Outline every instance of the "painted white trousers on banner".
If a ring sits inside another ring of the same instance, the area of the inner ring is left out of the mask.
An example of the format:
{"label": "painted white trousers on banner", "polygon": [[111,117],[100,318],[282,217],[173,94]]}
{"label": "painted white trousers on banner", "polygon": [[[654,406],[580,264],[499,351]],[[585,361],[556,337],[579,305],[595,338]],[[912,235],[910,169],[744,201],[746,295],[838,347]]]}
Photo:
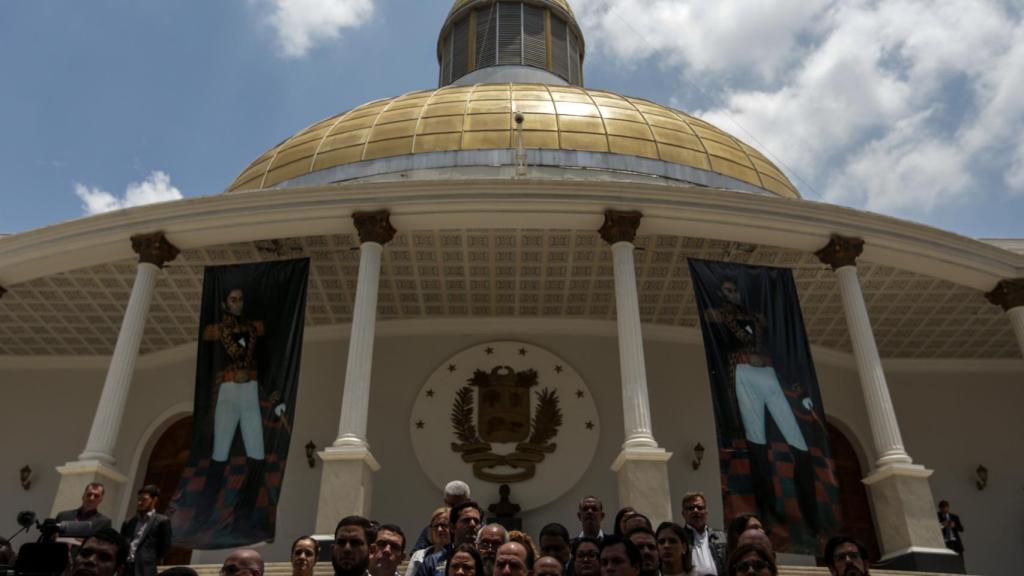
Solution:
{"label": "painted white trousers on banner", "polygon": [[212,459],[224,463],[228,458],[236,430],[240,425],[243,443],[248,459],[264,460],[264,445],[262,419],[260,411],[258,383],[254,380],[242,383],[226,382],[220,385],[214,420],[214,442]]}
{"label": "painted white trousers on banner", "polygon": [[757,367],[746,364],[737,364],[735,371],[736,394],[747,439],[756,444],[766,444],[766,431],[765,412],[770,413],[788,444],[801,451],[809,450],[788,400],[785,396],[773,367]]}

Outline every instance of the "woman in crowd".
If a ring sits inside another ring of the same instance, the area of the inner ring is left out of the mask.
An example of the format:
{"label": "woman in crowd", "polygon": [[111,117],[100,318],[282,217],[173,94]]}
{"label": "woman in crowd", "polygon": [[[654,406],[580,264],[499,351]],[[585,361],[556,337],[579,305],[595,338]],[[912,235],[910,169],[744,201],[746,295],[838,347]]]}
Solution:
{"label": "woman in crowd", "polygon": [[746,531],[752,529],[756,529],[766,533],[762,523],[756,515],[748,513],[736,515],[729,524],[727,531],[727,540],[726,557],[728,557],[737,546],[738,540],[741,534]]}
{"label": "woman in crowd", "polygon": [[473,544],[461,544],[454,549],[445,567],[445,576],[484,576],[483,560]]}
{"label": "woman in crowd", "polygon": [[450,508],[446,507],[440,507],[433,512],[431,517],[429,529],[429,539],[432,545],[427,548],[419,550],[413,553],[409,561],[405,576],[413,576],[426,558],[440,550],[450,543],[451,539],[449,520]]}
{"label": "woman in crowd", "polygon": [[633,515],[637,514],[636,510],[628,506],[620,509],[617,513],[614,520],[614,535],[620,538],[625,538],[625,524]]}
{"label": "woman in crowd", "polygon": [[771,553],[763,547],[755,544],[743,544],[738,547],[729,558],[727,564],[727,576],[778,576],[777,567]]}
{"label": "woman in crowd", "polygon": [[304,536],[297,539],[292,545],[291,552],[292,576],[312,576],[319,554],[319,545],[317,541],[310,536]]}
{"label": "woman in crowd", "polygon": [[569,572],[575,576],[601,576],[601,568],[599,558],[600,543],[595,538],[583,537],[576,540],[573,547],[571,564],[573,569]]}
{"label": "woman in crowd", "polygon": [[663,522],[658,527],[656,534],[656,540],[661,567],[661,575],[666,576],[690,576],[693,570],[692,552],[685,529],[677,523],[669,522]]}

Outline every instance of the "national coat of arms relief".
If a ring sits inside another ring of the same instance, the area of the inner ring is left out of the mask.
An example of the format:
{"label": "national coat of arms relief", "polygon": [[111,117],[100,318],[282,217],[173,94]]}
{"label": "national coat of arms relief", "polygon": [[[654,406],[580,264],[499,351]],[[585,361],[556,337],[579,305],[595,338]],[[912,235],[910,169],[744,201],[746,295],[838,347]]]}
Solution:
{"label": "national coat of arms relief", "polygon": [[[509,366],[496,366],[489,371],[477,369],[467,383],[457,391],[451,412],[451,422],[454,434],[459,441],[451,444],[452,450],[461,454],[463,461],[472,464],[474,476],[486,481],[500,483],[516,483],[534,478],[536,466],[558,447],[553,441],[557,435],[563,419],[557,391],[545,387],[538,391],[532,390],[539,385],[537,371],[533,369],[517,371]],[[502,454],[493,450],[493,444],[515,444],[513,451]],[[536,406],[531,417],[531,396],[536,396]],[[477,416],[474,421],[474,406]]]}

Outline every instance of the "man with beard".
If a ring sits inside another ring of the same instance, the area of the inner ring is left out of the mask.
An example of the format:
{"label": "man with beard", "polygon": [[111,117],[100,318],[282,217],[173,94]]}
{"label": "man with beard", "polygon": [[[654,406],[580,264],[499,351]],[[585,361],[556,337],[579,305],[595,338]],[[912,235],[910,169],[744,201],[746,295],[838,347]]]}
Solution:
{"label": "man with beard", "polygon": [[265,568],[264,562],[260,554],[256,550],[248,549],[241,549],[233,552],[223,562],[220,574],[226,576],[263,576]]}
{"label": "man with beard", "polygon": [[369,575],[374,576],[397,576],[397,568],[404,558],[405,538],[404,534],[398,526],[391,524],[384,524],[379,527],[375,538],[369,549]]}
{"label": "man with beard", "polygon": [[415,576],[445,576],[445,569],[449,558],[455,548],[462,544],[475,545],[476,535],[481,523],[482,513],[481,507],[474,500],[467,500],[452,508],[449,517],[450,531],[452,535],[450,544],[446,546],[440,551],[424,559]]}
{"label": "man with beard", "polygon": [[640,567],[642,562],[640,553],[631,541],[613,535],[604,537],[601,543],[600,550],[600,556],[601,576],[639,576]]}
{"label": "man with beard", "polygon": [[476,541],[476,546],[483,562],[485,574],[490,574],[493,570],[494,564],[498,549],[504,544],[509,542],[509,535],[504,526],[496,523],[492,523],[481,528],[477,534]]}
{"label": "man with beard", "polygon": [[603,511],[603,504],[601,500],[594,496],[586,496],[579,502],[578,507],[577,517],[581,525],[581,531],[571,544],[575,546],[576,540],[585,537],[595,539],[599,544],[604,535],[601,526],[605,514]]}
{"label": "man with beard", "polygon": [[342,519],[336,527],[335,538],[332,548],[332,564],[336,576],[366,576],[369,563],[369,542],[375,541],[377,535],[373,533],[371,521],[361,516],[349,516]]}
{"label": "man with beard", "polygon": [[832,576],[869,576],[867,549],[863,544],[849,537],[843,536],[838,536],[830,539],[825,545],[824,557],[826,564]]}
{"label": "man with beard", "polygon": [[172,534],[170,518],[155,511],[160,495],[159,487],[151,484],[145,486],[138,491],[137,513],[122,525],[121,534],[129,544],[128,575],[133,576],[157,576],[157,567],[171,548]]}
{"label": "man with beard", "polygon": [[657,544],[656,537],[653,531],[645,527],[641,526],[632,529],[627,535],[628,540],[632,542],[640,552],[641,562],[639,576],[660,576],[660,562]]}
{"label": "man with beard", "polygon": [[75,558],[70,571],[70,576],[121,576],[127,563],[128,553],[128,544],[118,533],[111,528],[103,528],[95,532],[89,537],[85,539]]}
{"label": "man with beard", "polygon": [[571,547],[568,530],[562,525],[558,523],[551,523],[544,526],[541,530],[539,537],[540,554],[553,557],[560,562],[563,569],[568,568],[571,558]]}

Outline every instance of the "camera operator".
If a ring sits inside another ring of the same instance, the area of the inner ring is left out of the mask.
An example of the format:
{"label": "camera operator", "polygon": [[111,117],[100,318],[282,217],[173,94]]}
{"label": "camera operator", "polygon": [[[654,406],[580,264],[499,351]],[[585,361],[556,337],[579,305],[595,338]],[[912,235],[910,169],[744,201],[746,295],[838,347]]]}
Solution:
{"label": "camera operator", "polygon": [[[58,522],[73,521],[90,522],[93,532],[105,528],[112,528],[112,521],[97,510],[105,497],[105,488],[103,484],[94,482],[87,485],[82,497],[82,504],[79,508],[60,512],[54,517]],[[81,544],[82,540],[76,540],[72,543],[76,549]]]}
{"label": "camera operator", "polygon": [[69,576],[122,576],[127,563],[128,553],[128,545],[124,538],[111,528],[105,528],[95,532],[90,536],[86,538],[74,559]]}

